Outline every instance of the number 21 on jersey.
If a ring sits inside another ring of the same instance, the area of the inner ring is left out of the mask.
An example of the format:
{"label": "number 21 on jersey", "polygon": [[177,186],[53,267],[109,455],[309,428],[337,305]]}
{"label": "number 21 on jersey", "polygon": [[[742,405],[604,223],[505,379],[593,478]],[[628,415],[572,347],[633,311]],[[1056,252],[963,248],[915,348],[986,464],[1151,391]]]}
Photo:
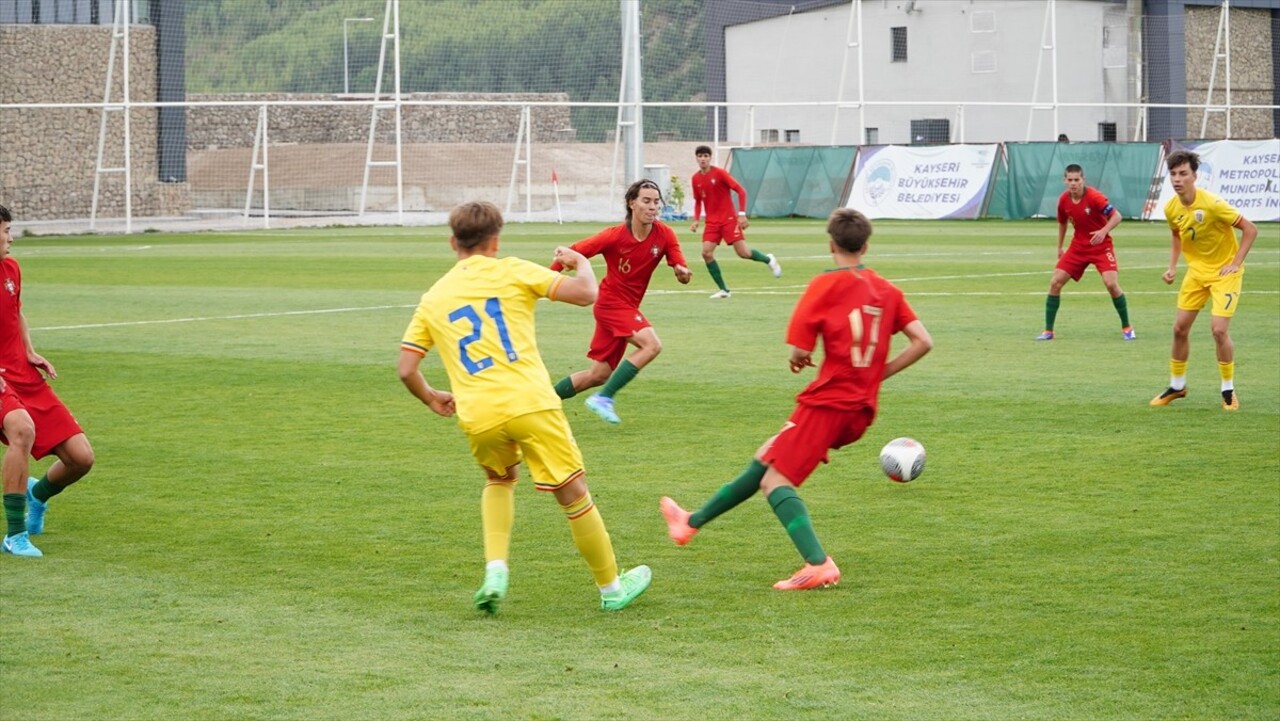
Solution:
{"label": "number 21 on jersey", "polygon": [[[461,363],[470,375],[474,375],[494,365],[493,357],[485,356],[473,360],[467,347],[483,338],[486,322],[474,306],[466,305],[453,310],[448,316],[449,321],[454,323],[467,322],[471,324],[471,333],[458,340],[458,349]],[[503,349],[509,362],[518,361],[518,355],[513,346],[502,311],[501,304],[497,297],[486,299],[484,306],[484,313],[495,325]]]}
{"label": "number 21 on jersey", "polygon": [[[850,313],[849,318],[852,340],[850,354],[852,367],[863,368],[870,366],[875,353],[878,340],[883,308],[868,305],[864,305],[860,309],[856,309]],[[870,334],[864,333],[865,323],[863,319],[864,315],[870,318]]]}

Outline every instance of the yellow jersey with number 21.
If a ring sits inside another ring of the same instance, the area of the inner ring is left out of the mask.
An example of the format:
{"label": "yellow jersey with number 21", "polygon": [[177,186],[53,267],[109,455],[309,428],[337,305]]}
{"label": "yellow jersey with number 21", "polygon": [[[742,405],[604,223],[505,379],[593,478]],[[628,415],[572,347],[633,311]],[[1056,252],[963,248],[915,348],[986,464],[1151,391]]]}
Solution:
{"label": "yellow jersey with number 21", "polygon": [[563,408],[537,349],[534,310],[539,298],[552,298],[563,276],[545,267],[514,257],[495,258],[477,255],[459,261],[424,294],[403,337],[401,349],[422,354],[436,346],[450,381],[460,426],[466,433],[480,433],[520,415],[542,410]]}
{"label": "yellow jersey with number 21", "polygon": [[1164,213],[1170,228],[1178,232],[1181,240],[1181,250],[1190,270],[1202,273],[1214,273],[1232,260],[1239,249],[1239,244],[1234,231],[1234,226],[1240,215],[1239,211],[1216,195],[1203,189],[1197,189],[1194,202],[1188,206],[1176,195],[1165,204]]}

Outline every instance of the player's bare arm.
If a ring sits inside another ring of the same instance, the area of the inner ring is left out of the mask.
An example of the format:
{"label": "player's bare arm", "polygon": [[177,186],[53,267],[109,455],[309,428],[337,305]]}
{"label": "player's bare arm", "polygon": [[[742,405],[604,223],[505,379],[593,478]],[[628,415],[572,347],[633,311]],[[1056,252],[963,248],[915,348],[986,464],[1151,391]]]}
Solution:
{"label": "player's bare arm", "polygon": [[594,303],[598,294],[598,286],[591,263],[583,254],[569,247],[560,246],[555,249],[555,262],[567,269],[576,271],[574,276],[564,278],[557,287],[553,300],[581,306],[588,306]]}
{"label": "player's bare arm", "polygon": [[1162,275],[1162,280],[1167,284],[1172,284],[1176,276],[1176,272],[1177,264],[1181,249],[1181,241],[1179,231],[1175,229],[1171,231],[1172,239],[1172,244],[1171,255],[1168,268]]}
{"label": "player's bare arm", "polygon": [[1124,219],[1119,211],[1113,209],[1112,214],[1109,216],[1107,224],[1102,228],[1092,234],[1090,241],[1090,245],[1097,245],[1103,242],[1110,233]]}
{"label": "player's bare arm", "polygon": [[800,373],[805,367],[814,367],[814,363],[812,359],[812,350],[808,350],[793,346],[791,352],[789,360],[789,366],[792,373]]}
{"label": "player's bare arm", "polygon": [[1062,258],[1064,241],[1066,235],[1067,223],[1065,222],[1059,222],[1058,225],[1057,250],[1057,257]]}
{"label": "player's bare arm", "polygon": [[749,228],[750,224],[748,217],[744,211],[739,211],[737,217],[740,229],[745,230]]}
{"label": "player's bare arm", "polygon": [[905,326],[901,332],[908,338],[909,343],[907,347],[885,365],[883,378],[887,379],[915,363],[932,349],[933,343],[930,335],[921,321],[915,320]]}
{"label": "player's bare arm", "polygon": [[413,351],[402,350],[398,364],[399,377],[411,394],[415,396],[437,414],[446,417],[453,416],[456,410],[453,395],[449,392],[435,389],[431,387],[419,369],[423,356]]}
{"label": "player's bare arm", "polygon": [[1220,276],[1225,276],[1238,271],[1242,265],[1257,236],[1257,226],[1241,214],[1234,225],[1241,229],[1241,238],[1239,248],[1234,258],[1218,272]]}

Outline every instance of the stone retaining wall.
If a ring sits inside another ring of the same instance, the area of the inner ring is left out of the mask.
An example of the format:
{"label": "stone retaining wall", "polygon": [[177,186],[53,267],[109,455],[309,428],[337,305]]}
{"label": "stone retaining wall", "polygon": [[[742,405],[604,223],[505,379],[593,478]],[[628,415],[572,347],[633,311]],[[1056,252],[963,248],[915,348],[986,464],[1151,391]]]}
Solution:
{"label": "stone retaining wall", "polygon": [[[433,143],[514,143],[520,125],[520,106],[490,105],[413,105],[418,102],[569,102],[567,94],[500,94],[417,93],[404,96],[402,115],[402,142],[406,144]],[[252,94],[188,95],[189,102],[248,102],[309,101],[336,102],[332,105],[268,105],[268,134],[271,143],[323,144],[367,142],[372,112],[371,96],[335,96],[323,94],[275,94]],[[191,107],[187,114],[188,148],[192,151],[253,146],[260,106]],[[530,107],[530,133],[535,143],[573,141],[569,107]],[[378,110],[377,142],[394,142],[395,116],[391,109]]]}

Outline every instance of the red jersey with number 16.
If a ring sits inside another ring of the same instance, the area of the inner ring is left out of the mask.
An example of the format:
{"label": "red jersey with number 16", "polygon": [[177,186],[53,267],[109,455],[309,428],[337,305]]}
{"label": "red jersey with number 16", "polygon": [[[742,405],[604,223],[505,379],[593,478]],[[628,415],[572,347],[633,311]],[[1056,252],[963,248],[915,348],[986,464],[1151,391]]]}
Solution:
{"label": "red jersey with number 16", "polygon": [[[615,226],[571,245],[572,249],[589,258],[603,254],[606,264],[606,275],[600,283],[596,306],[606,308],[628,307],[638,309],[645,295],[652,275],[661,260],[665,258],[670,266],[687,265],[676,235],[670,227],[660,222],[655,222],[647,236],[642,240],[635,237],[628,222]],[[551,265],[552,270],[560,271],[563,267],[557,262]]]}
{"label": "red jersey with number 16", "polygon": [[899,289],[871,270],[841,268],[825,272],[812,280],[796,306],[788,328],[786,340],[788,344],[804,350],[813,351],[820,336],[823,344],[823,359],[816,379],[797,396],[798,404],[845,410],[871,409],[873,417],[878,405],[878,394],[890,349],[891,337],[918,318]]}

